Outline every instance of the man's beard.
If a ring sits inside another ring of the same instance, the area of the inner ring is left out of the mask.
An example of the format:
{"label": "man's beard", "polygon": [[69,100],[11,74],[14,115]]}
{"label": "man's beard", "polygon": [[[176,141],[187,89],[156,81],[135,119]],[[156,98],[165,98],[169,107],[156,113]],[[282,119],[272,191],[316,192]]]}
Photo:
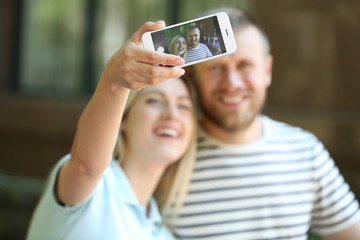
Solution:
{"label": "man's beard", "polygon": [[241,112],[235,111],[222,115],[218,113],[222,111],[218,111],[215,107],[210,106],[210,109],[206,109],[202,104],[201,109],[204,116],[205,117],[218,127],[223,130],[230,133],[235,132],[242,131],[248,128],[256,119],[262,111],[265,104],[266,95],[257,105],[256,107],[252,107],[251,109],[243,113]]}
{"label": "man's beard", "polygon": [[197,47],[198,43],[199,42],[194,42],[194,43],[190,45],[189,43],[189,48],[191,49]]}

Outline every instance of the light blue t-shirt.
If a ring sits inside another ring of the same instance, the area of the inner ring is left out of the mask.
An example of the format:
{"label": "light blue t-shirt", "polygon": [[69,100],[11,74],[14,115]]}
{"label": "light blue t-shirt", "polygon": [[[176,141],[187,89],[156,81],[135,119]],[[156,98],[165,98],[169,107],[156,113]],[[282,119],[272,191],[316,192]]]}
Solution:
{"label": "light blue t-shirt", "polygon": [[116,239],[137,240],[141,239],[152,240],[172,240],[174,238],[166,228],[162,225],[162,219],[157,207],[156,201],[152,198],[149,205],[150,211],[148,218],[146,215],[146,209],[140,205],[136,197],[126,176],[119,165],[116,161],[112,161],[108,168],[104,172],[92,195],[86,202],[76,206],[61,206],[57,201],[55,195],[55,186],[57,174],[62,165],[70,158],[70,154],[61,159],[52,171],[43,195],[33,215],[27,237],[28,240],[57,240],[80,240],[84,239],[89,240],[100,240],[104,239],[109,240]]}

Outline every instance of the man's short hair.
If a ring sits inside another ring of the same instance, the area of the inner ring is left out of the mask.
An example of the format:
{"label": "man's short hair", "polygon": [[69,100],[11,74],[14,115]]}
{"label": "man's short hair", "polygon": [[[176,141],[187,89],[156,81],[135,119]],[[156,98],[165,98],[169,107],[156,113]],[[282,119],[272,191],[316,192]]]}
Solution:
{"label": "man's short hair", "polygon": [[261,25],[254,17],[243,11],[239,9],[233,8],[217,8],[203,13],[202,12],[201,16],[204,16],[217,13],[220,12],[226,12],[228,15],[234,32],[243,30],[243,29],[247,27],[252,26],[259,30],[263,38],[264,42],[265,51],[270,54],[270,42],[268,37],[266,33]]}
{"label": "man's short hair", "polygon": [[198,29],[199,31],[199,29],[195,24],[191,24],[187,26],[185,30],[186,31],[188,31]]}

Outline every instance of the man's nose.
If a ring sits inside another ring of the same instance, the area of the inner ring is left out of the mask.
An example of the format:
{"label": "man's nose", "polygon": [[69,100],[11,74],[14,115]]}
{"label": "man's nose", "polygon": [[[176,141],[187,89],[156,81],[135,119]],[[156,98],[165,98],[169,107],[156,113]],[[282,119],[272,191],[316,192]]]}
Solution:
{"label": "man's nose", "polygon": [[243,78],[240,72],[239,72],[235,69],[228,69],[226,72],[225,76],[222,79],[221,85],[232,88],[241,88],[245,86],[245,83]]}

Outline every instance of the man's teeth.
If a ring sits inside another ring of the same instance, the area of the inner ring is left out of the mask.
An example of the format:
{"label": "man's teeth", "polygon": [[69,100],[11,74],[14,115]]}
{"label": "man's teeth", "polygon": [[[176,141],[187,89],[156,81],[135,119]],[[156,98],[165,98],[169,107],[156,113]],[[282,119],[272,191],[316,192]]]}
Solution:
{"label": "man's teeth", "polygon": [[174,129],[159,129],[158,131],[157,129],[157,134],[165,136],[176,137],[180,136],[179,135]]}
{"label": "man's teeth", "polygon": [[223,100],[223,102],[230,104],[235,104],[241,102],[241,98],[239,97],[224,97]]}

